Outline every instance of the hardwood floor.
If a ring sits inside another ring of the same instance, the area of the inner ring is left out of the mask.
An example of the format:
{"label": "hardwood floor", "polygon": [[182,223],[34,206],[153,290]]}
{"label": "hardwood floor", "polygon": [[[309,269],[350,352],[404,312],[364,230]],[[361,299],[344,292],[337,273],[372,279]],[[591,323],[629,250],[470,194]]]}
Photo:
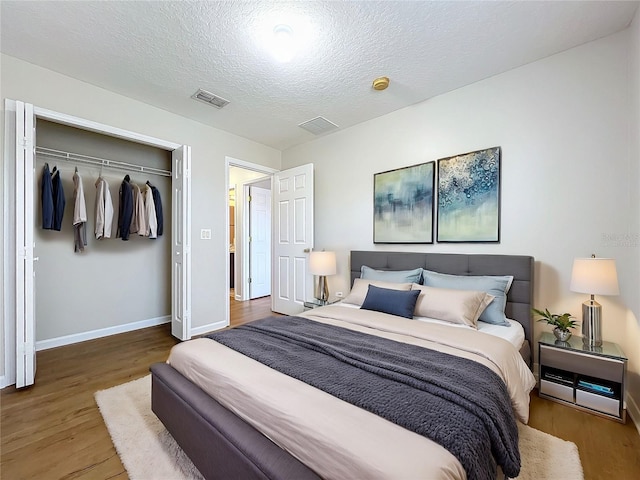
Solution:
{"label": "hardwood floor", "polygon": [[[39,352],[37,356],[38,368],[35,386],[18,391],[12,386],[1,391],[1,451],[0,478],[13,480],[28,479],[127,479],[127,475],[116,453],[93,396],[94,392],[145,376],[151,363],[166,360],[170,349],[176,342],[170,334],[170,326],[164,325]],[[629,421],[624,425],[581,412],[540,398],[533,392],[531,398],[530,426],[578,444],[586,480],[612,479],[623,480],[640,478],[640,437],[634,425]],[[231,302],[232,326],[270,315],[270,298],[266,297],[248,302]]]}

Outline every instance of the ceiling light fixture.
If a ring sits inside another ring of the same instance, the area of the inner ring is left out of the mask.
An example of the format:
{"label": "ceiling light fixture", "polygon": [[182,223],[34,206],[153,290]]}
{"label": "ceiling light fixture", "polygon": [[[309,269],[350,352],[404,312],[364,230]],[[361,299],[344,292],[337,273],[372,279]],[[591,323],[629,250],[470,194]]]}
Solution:
{"label": "ceiling light fixture", "polygon": [[385,76],[374,79],[372,85],[374,89],[375,90],[380,91],[384,90],[388,87],[390,82],[388,77],[383,77]]}
{"label": "ceiling light fixture", "polygon": [[291,61],[297,52],[297,48],[292,27],[286,24],[278,24],[273,29],[272,49],[272,53],[277,60],[281,62],[287,62]]}

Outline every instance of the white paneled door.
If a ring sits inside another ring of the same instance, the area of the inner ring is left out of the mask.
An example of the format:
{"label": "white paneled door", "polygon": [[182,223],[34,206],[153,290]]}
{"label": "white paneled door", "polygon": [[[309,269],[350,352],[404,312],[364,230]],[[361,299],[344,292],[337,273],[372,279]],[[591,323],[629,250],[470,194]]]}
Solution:
{"label": "white paneled door", "polygon": [[279,313],[294,315],[303,311],[303,304],[306,298],[311,298],[313,291],[313,279],[308,270],[308,261],[309,253],[313,247],[314,222],[313,215],[314,186],[313,173],[313,163],[274,173],[273,203],[274,225],[273,239],[274,265],[272,275],[272,310]]}
{"label": "white paneled door", "polygon": [[250,219],[250,240],[249,244],[250,248],[250,271],[249,294],[250,299],[271,295],[271,190],[255,186],[250,186],[249,190],[250,194]]}

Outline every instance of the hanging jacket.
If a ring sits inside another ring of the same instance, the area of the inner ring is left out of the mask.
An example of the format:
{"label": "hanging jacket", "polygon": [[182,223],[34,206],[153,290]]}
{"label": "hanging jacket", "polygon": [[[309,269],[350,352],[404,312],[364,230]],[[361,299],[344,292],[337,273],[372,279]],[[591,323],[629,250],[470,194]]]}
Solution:
{"label": "hanging jacket", "polygon": [[155,186],[149,185],[152,191],[153,199],[156,213],[157,229],[157,235],[159,238],[163,233],[163,210],[162,205],[161,196],[158,190]]}
{"label": "hanging jacket", "polygon": [[73,176],[74,188],[74,198],[75,202],[74,209],[73,225],[74,229],[74,252],[82,252],[87,245],[86,232],[86,224],[87,220],[86,205],[84,195],[82,180],[79,174],[76,170]]}
{"label": "hanging jacket", "polygon": [[145,236],[153,239],[157,238],[157,222],[156,213],[152,190],[148,181],[144,187],[143,196],[144,197],[145,217],[146,227]]}
{"label": "hanging jacket", "polygon": [[136,184],[131,184],[133,196],[133,214],[130,229],[130,234],[137,233],[141,236],[144,236],[147,229],[145,211],[144,201],[140,187]]}
{"label": "hanging jacket", "polygon": [[52,177],[50,172],[48,163],[45,163],[43,170],[41,184],[42,223],[42,229],[53,229],[54,223],[54,213],[53,190]]}
{"label": "hanging jacket", "polygon": [[124,177],[119,190],[119,207],[118,220],[117,237],[125,241],[129,240],[131,222],[133,214],[133,195],[129,174]]}
{"label": "hanging jacket", "polygon": [[52,174],[52,185],[54,216],[53,229],[57,231],[61,230],[66,201],[63,188],[62,181],[59,170],[54,166]]}
{"label": "hanging jacket", "polygon": [[104,178],[99,177],[95,184],[96,188],[95,215],[95,227],[94,231],[96,239],[107,238],[111,237],[114,210],[108,183]]}

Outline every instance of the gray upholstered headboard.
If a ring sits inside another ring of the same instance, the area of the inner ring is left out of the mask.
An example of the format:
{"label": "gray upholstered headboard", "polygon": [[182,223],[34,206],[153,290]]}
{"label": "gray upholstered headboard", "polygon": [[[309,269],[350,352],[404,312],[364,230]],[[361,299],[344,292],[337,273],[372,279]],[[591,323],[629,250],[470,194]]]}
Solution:
{"label": "gray upholstered headboard", "polygon": [[528,348],[532,345],[533,337],[533,321],[531,311],[533,295],[534,258],[530,256],[510,255],[426,253],[371,251],[352,251],[350,260],[351,282],[360,277],[361,266],[365,265],[378,270],[407,270],[420,267],[442,273],[460,275],[514,275],[514,280],[508,293],[505,313],[507,317],[517,321],[523,325],[525,332],[525,337],[529,342]]}

